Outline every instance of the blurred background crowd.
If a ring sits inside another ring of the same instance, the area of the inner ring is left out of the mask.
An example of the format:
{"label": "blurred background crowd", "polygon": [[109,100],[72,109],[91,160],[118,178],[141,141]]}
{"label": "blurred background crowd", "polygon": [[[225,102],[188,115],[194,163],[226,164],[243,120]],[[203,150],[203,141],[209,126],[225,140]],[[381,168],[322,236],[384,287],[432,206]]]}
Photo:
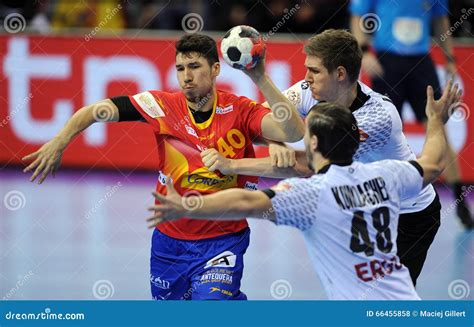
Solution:
{"label": "blurred background crowd", "polygon": [[[263,0],[259,1],[247,0],[173,0],[39,0],[2,0],[0,7],[0,21],[12,13],[19,13],[24,17],[30,30],[45,33],[52,31],[62,31],[74,28],[93,28],[102,23],[102,32],[113,29],[116,33],[123,29],[182,30],[181,22],[184,16],[190,12],[197,13],[204,19],[204,30],[224,31],[236,25],[244,24],[253,26],[262,32],[269,31],[286,15],[290,17],[277,33],[317,33],[329,28],[349,28],[349,22],[350,16],[348,10],[350,0],[305,0],[301,1],[287,0]],[[474,0],[449,0],[450,21],[453,23],[458,20],[466,9],[474,7]],[[474,15],[470,15],[467,20],[463,22],[462,26],[454,31],[453,36],[458,37],[472,37],[474,30]],[[297,8],[292,16],[291,8]]]}

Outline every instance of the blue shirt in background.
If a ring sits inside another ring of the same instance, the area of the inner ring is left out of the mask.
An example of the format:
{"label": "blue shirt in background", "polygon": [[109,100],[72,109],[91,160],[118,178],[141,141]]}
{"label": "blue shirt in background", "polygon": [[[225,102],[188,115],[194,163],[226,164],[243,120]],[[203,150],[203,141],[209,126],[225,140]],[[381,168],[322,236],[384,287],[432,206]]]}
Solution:
{"label": "blue shirt in background", "polygon": [[378,16],[366,16],[366,19],[376,19],[373,26],[374,33],[373,46],[377,52],[388,52],[401,55],[422,55],[428,53],[430,46],[430,30],[432,18],[447,15],[448,11],[448,5],[447,0],[398,0],[394,1],[388,0],[351,0],[350,9],[351,14],[363,17],[368,14],[374,14]]}

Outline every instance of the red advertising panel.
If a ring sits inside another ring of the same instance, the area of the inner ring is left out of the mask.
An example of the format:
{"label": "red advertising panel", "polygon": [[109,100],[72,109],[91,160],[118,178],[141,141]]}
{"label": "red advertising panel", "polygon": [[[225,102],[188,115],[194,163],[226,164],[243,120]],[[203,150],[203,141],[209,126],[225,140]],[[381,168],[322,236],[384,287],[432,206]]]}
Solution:
{"label": "red advertising panel", "polygon": [[[35,150],[55,135],[76,110],[87,104],[115,95],[132,94],[148,89],[178,90],[174,64],[174,40],[170,39],[96,38],[87,41],[80,37],[5,36],[0,36],[0,58],[2,68],[0,72],[0,163],[3,167],[21,164],[21,157]],[[107,124],[98,123],[85,131],[75,139],[65,152],[62,163],[67,167],[126,169],[155,169],[156,155],[152,130],[144,123],[131,123]],[[474,119],[470,114],[470,109],[474,104],[474,70],[473,47],[459,46],[455,50],[465,94],[461,110],[448,125],[448,133],[454,148],[459,154],[463,180],[474,181],[474,171],[468,159],[474,157],[473,132]],[[267,54],[267,71],[279,88],[283,90],[304,77],[304,56],[301,42],[288,43],[269,43]],[[219,88],[262,101],[262,97],[250,79],[241,72],[223,63],[218,81]],[[421,149],[423,137],[423,128],[410,120],[410,110],[407,109],[406,133],[415,152]],[[437,49],[433,49],[436,62],[442,62],[442,57]]]}

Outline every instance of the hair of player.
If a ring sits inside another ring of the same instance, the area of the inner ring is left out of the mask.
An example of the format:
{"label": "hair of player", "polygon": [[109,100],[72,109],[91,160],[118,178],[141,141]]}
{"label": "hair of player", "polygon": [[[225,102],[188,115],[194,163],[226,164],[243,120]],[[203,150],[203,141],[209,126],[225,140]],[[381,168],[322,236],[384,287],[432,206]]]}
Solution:
{"label": "hair of player", "polygon": [[180,53],[187,54],[194,52],[198,53],[205,58],[208,62],[210,66],[219,61],[217,45],[214,39],[206,35],[195,33],[197,34],[188,34],[182,37],[177,41],[175,45],[176,51],[176,56]]}
{"label": "hair of player", "polygon": [[316,135],[318,141],[317,150],[326,158],[335,163],[344,163],[351,162],[359,146],[360,137],[357,122],[351,111],[346,107],[333,103],[322,102],[317,104],[311,108],[308,116],[307,116],[309,132],[310,136]]}
{"label": "hair of player", "polygon": [[348,31],[340,29],[328,29],[321,33],[311,37],[304,47],[304,52],[308,55],[315,56],[321,59],[324,66],[329,72],[333,72],[337,67],[341,66],[345,68],[348,74],[349,81],[353,83],[357,80],[360,72],[362,59],[362,52],[355,37]]}

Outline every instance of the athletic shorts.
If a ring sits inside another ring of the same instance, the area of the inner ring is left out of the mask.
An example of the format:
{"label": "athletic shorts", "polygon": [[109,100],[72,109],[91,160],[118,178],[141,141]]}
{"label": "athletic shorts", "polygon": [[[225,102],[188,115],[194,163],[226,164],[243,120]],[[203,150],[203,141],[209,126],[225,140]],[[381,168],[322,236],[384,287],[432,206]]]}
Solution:
{"label": "athletic shorts", "polygon": [[433,86],[435,98],[437,99],[441,96],[442,90],[441,90],[435,66],[429,54],[423,55],[407,56],[394,54],[386,52],[377,55],[384,72],[383,78],[374,78],[372,82],[372,87],[375,91],[388,96],[394,104],[400,114],[405,101],[409,102],[413,109],[418,122],[422,123],[426,121],[426,115],[425,111],[426,101],[426,89],[428,85]]}
{"label": "athletic shorts", "polygon": [[250,229],[246,228],[240,232],[202,240],[180,240],[168,236],[155,229],[153,234],[152,241],[150,265],[150,280],[152,297],[156,300],[247,300],[246,295],[240,289],[244,265],[243,257],[249,245]]}
{"label": "athletic shorts", "polygon": [[421,272],[429,249],[434,240],[441,223],[440,214],[441,206],[438,195],[428,207],[419,212],[405,214],[401,214],[399,218],[397,244],[398,253],[397,254],[400,259],[401,263],[407,267],[414,285],[416,286],[417,279]]}

